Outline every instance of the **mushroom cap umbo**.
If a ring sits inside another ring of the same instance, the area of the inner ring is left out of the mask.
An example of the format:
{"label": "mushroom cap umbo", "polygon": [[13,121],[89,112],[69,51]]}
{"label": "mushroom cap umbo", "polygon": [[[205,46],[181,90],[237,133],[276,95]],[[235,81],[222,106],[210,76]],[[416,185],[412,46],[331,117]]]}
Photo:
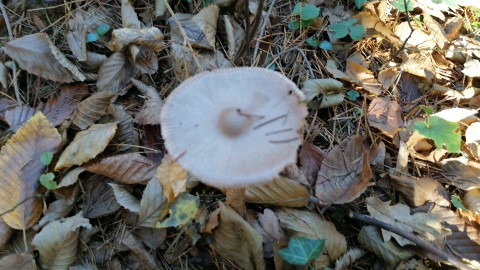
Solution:
{"label": "mushroom cap umbo", "polygon": [[295,163],[297,158],[297,150],[302,141],[302,135],[300,130],[303,126],[307,112],[303,94],[292,81],[280,73],[263,68],[244,67],[223,69],[200,73],[184,81],[169,95],[164,104],[161,115],[162,134],[167,150],[185,169],[205,183],[215,187],[243,187],[250,184],[256,184],[272,180],[288,165]]}

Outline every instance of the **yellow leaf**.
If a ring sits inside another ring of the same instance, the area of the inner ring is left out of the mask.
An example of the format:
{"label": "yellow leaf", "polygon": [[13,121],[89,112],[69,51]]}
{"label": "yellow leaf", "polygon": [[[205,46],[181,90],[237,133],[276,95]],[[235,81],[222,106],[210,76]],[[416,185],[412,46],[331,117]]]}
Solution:
{"label": "yellow leaf", "polygon": [[165,156],[162,161],[161,165],[158,167],[156,177],[161,183],[163,188],[163,192],[169,202],[171,202],[181,193],[186,191],[187,175],[187,171],[180,166],[180,164],[173,160],[172,160],[171,156]]}
{"label": "yellow leaf", "polygon": [[96,156],[103,151],[115,134],[117,126],[117,122],[104,124],[94,124],[88,129],[77,133],[73,141],[62,153],[55,167],[55,172],[63,168],[67,168],[76,165],[80,165],[88,161]]}
{"label": "yellow leaf", "polygon": [[40,160],[40,155],[44,152],[56,152],[61,143],[61,136],[42,113],[38,112],[32,117],[21,127],[17,131],[7,142],[0,151],[0,170],[3,174],[0,178],[0,213],[5,213],[2,217],[7,224],[12,228],[21,230],[27,229],[37,222],[41,214],[42,206],[42,200],[38,198],[31,198],[38,193],[40,174],[44,171],[45,167]]}

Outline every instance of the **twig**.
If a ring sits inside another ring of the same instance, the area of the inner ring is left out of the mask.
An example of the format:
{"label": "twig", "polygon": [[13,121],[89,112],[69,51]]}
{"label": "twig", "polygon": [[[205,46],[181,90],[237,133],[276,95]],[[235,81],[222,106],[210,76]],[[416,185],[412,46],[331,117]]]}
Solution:
{"label": "twig", "polygon": [[268,19],[273,11],[273,8],[276,2],[276,0],[272,0],[272,1],[270,4],[269,9],[267,13],[264,17],[262,25],[261,24],[259,35],[255,46],[253,55],[252,59],[255,60],[257,57],[258,52],[261,41],[266,31],[266,27],[268,20]]}
{"label": "twig", "polygon": [[350,212],[348,217],[355,219],[377,226],[381,228],[399,235],[410,241],[414,243],[419,247],[433,254],[443,260],[448,262],[454,266],[461,269],[476,269],[472,266],[464,263],[458,259],[439,249],[429,242],[410,232],[404,231],[395,226],[373,218],[360,213]]}
{"label": "twig", "polygon": [[[11,65],[13,76],[13,84],[16,98],[18,103],[23,103],[21,98],[19,89],[17,81],[17,75],[16,64],[14,63],[15,64]],[[9,37],[10,40],[14,40],[14,39],[11,27],[8,16],[5,9],[3,2],[3,0],[0,0],[0,7],[7,29]]]}

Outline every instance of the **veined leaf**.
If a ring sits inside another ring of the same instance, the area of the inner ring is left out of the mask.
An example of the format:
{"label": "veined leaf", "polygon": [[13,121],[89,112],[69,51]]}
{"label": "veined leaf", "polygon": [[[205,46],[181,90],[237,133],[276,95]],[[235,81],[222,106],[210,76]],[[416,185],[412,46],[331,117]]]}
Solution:
{"label": "veined leaf", "polygon": [[458,131],[459,127],[459,123],[451,122],[437,116],[429,116],[426,121],[419,121],[414,124],[413,129],[420,133],[422,135],[430,139],[434,140],[437,148],[442,148],[444,144],[448,152],[451,153],[460,153],[461,139],[461,132]]}
{"label": "veined leaf", "polygon": [[298,265],[305,265],[311,260],[315,259],[322,253],[325,242],[325,239],[311,239],[304,237],[298,236],[294,236],[290,238],[287,248],[281,249],[278,252],[284,260],[291,264]]}

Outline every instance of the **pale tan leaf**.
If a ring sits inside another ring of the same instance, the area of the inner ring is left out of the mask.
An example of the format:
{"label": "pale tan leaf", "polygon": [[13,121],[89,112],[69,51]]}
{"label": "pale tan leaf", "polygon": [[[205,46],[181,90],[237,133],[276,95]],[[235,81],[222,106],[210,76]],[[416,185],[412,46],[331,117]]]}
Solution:
{"label": "pale tan leaf", "polygon": [[81,81],[85,80],[85,77],[75,65],[66,59],[66,58],[50,40],[46,33],[39,33],[35,34],[27,35],[9,42],[4,45],[4,50],[7,55],[17,62],[20,67],[28,72],[47,79],[60,82],[66,82]]}
{"label": "pale tan leaf", "polygon": [[326,69],[334,78],[350,82],[350,83],[361,84],[361,82],[355,77],[350,76],[343,72],[344,71],[339,70],[334,60],[327,60],[327,63],[325,67]]}
{"label": "pale tan leaf", "polygon": [[373,226],[363,226],[357,237],[362,246],[363,246],[370,251],[380,258],[385,262],[389,269],[393,269],[397,266],[400,261],[407,259],[413,256],[414,254],[405,249],[398,246],[392,241],[384,241],[381,233],[377,227]]}
{"label": "pale tan leaf", "polygon": [[401,44],[405,43],[406,46],[411,48],[411,47],[419,49],[433,49],[437,46],[435,41],[432,36],[426,33],[421,29],[416,29],[414,28],[413,32],[408,23],[409,22],[402,22],[396,26],[395,30],[395,34],[400,38]]}
{"label": "pale tan leaf", "polygon": [[32,254],[25,253],[22,253],[18,254],[10,254],[5,256],[0,259],[0,269],[9,269],[30,270],[36,270],[37,268],[34,258]]}
{"label": "pale tan leaf", "polygon": [[87,128],[93,124],[97,120],[101,118],[105,114],[108,107],[112,100],[116,95],[115,93],[107,91],[103,91],[101,92],[97,92],[81,102],[75,110],[72,116],[72,123],[79,128],[83,130]]}
{"label": "pale tan leaf", "polygon": [[476,59],[472,59],[474,60],[467,61],[464,65],[464,69],[461,72],[470,77],[480,77],[480,61]]}
{"label": "pale tan leaf", "polygon": [[334,270],[338,270],[349,269],[350,266],[356,261],[366,254],[366,250],[356,247],[351,249],[350,249],[344,254],[336,260]]}
{"label": "pale tan leaf", "polygon": [[149,47],[145,46],[138,46],[133,44],[128,47],[135,66],[142,74],[149,74],[151,75],[158,71],[158,59],[157,55],[154,50]]}
{"label": "pale tan leaf", "polygon": [[122,28],[113,30],[112,35],[112,39],[109,41],[108,46],[109,49],[116,52],[120,52],[122,49],[131,44],[147,46],[157,52],[161,50],[164,46],[162,42],[164,37],[162,33],[158,28],[154,27],[137,29],[126,28]]}
{"label": "pale tan leaf", "polygon": [[373,127],[377,128],[385,134],[392,138],[394,137],[397,132],[404,124],[402,117],[402,111],[399,104],[395,101],[387,97],[377,97],[372,100],[369,106],[367,114],[368,122]]}
{"label": "pale tan leaf", "polygon": [[262,235],[263,249],[265,259],[266,258],[272,258],[274,255],[274,249],[276,244],[277,244],[281,237],[285,237],[280,227],[279,221],[274,212],[267,208],[265,208],[263,214],[258,214],[258,219],[254,221],[251,225],[258,233]]}
{"label": "pale tan leaf", "polygon": [[[437,240],[441,241],[447,232],[442,225],[442,218],[440,215],[433,213],[424,213],[418,212],[412,215],[410,213],[410,208],[403,204],[390,205],[390,202],[383,202],[379,199],[374,197],[368,197],[366,200],[368,210],[373,218],[380,220],[389,224],[393,224],[398,228],[404,231],[418,234],[432,242]],[[393,236],[401,246],[412,244],[410,241],[398,235],[382,229],[382,233],[384,241],[389,241]]]}
{"label": "pale tan leaf", "polygon": [[181,167],[179,163],[172,159],[171,155],[167,155],[163,158],[162,162],[158,168],[156,173],[156,177],[161,183],[163,188],[163,192],[169,203],[173,201],[178,195],[186,191],[187,175],[187,171]]}
{"label": "pale tan leaf", "polygon": [[222,257],[227,258],[237,265],[247,270],[252,269],[262,270],[265,269],[265,263],[263,257],[262,240],[262,236],[258,233],[241,217],[232,209],[219,202],[220,210],[220,221],[219,225],[215,230],[213,235],[214,241],[210,246]]}
{"label": "pale tan leaf", "polygon": [[443,27],[429,15],[427,13],[423,13],[423,22],[426,27],[431,31],[433,38],[437,44],[438,48],[443,49],[445,49],[446,45],[450,43]]}
{"label": "pale tan leaf", "polygon": [[166,12],[167,8],[166,7],[165,0],[155,0],[154,12],[155,16],[163,16]]}
{"label": "pale tan leaf", "polygon": [[200,28],[205,35],[207,41],[211,48],[215,48],[215,38],[216,34],[217,22],[219,14],[219,7],[216,5],[209,5],[201,10],[194,16],[190,19]]}
{"label": "pale tan leaf", "polygon": [[121,53],[113,53],[100,67],[98,71],[98,79],[96,84],[98,91],[105,91],[117,93],[121,91],[125,87],[127,83],[133,75],[132,65],[127,61],[126,57]]}
{"label": "pale tan leaf", "polygon": [[62,153],[57,162],[54,169],[56,171],[76,165],[80,165],[95,157],[104,150],[115,134],[117,122],[104,124],[94,124],[88,129],[77,133],[74,139]]}
{"label": "pale tan leaf", "polygon": [[138,153],[128,153],[126,154],[117,155],[102,159],[102,160],[97,163],[92,164],[85,167],[86,170],[97,174],[106,176],[115,180],[120,183],[127,184],[132,184],[145,183],[151,179],[155,175],[156,165],[154,162]]}
{"label": "pale tan leaf", "polygon": [[382,92],[382,86],[375,78],[372,72],[366,68],[354,62],[347,60],[347,64],[345,72],[348,76],[352,78],[357,78],[361,82],[361,86],[367,91],[374,95],[380,95]]}
{"label": "pale tan leaf", "polygon": [[97,71],[101,66],[108,58],[106,55],[87,51],[87,58],[85,62],[81,63],[84,70],[95,71]]}
{"label": "pale tan leaf", "polygon": [[9,226],[15,229],[27,229],[37,222],[40,217],[43,205],[41,198],[33,198],[39,191],[40,184],[38,179],[45,169],[45,165],[41,164],[40,157],[43,152],[57,152],[62,141],[60,135],[57,130],[53,127],[42,113],[38,112],[25,123],[7,142],[1,149],[0,154],[0,170],[3,174],[0,178],[0,214],[10,210],[11,212],[5,213],[2,217]]}
{"label": "pale tan leaf", "polygon": [[139,222],[138,221],[139,226],[146,227],[156,228],[156,224],[168,213],[168,207],[167,198],[163,195],[163,191],[162,186],[159,180],[154,176],[147,185],[145,189],[140,203]]}
{"label": "pale tan leaf", "polygon": [[480,188],[480,163],[470,160],[464,157],[460,157],[458,158],[450,158],[442,160],[440,164],[445,173],[450,176],[449,179],[453,181],[453,183],[456,187],[464,190],[468,190],[476,188]]}
{"label": "pale tan leaf", "polygon": [[133,117],[128,114],[121,105],[111,104],[108,109],[109,114],[111,114],[116,122],[118,120],[118,127],[115,135],[112,141],[119,144],[118,149],[121,151],[125,151],[131,149],[134,145],[134,144],[138,139],[138,134],[135,130],[134,125],[134,121]]}
{"label": "pale tan leaf", "polygon": [[0,249],[2,250],[4,249],[6,244],[9,242],[11,237],[13,236],[14,230],[7,225],[3,219],[3,218],[0,217]]}
{"label": "pale tan leaf", "polygon": [[246,188],[245,193],[245,202],[254,203],[288,207],[302,207],[308,204],[310,193],[307,188],[299,183],[284,177],[279,177],[276,179],[263,185],[251,185]]}
{"label": "pale tan leaf", "polygon": [[132,84],[145,95],[147,99],[144,104],[142,109],[135,115],[136,122],[142,125],[151,125],[160,124],[160,117],[158,117],[158,113],[160,112],[163,105],[163,102],[155,88],[147,85],[140,81],[132,79]]}
{"label": "pale tan leaf", "polygon": [[78,181],[79,177],[80,174],[85,171],[85,168],[83,167],[77,167],[67,173],[60,181],[57,187],[58,188],[60,188],[70,186],[74,184]]}
{"label": "pale tan leaf", "polygon": [[385,69],[384,69],[379,72],[378,77],[378,81],[383,85],[384,89],[388,89],[394,84],[398,77],[400,73],[399,74],[398,68],[394,67],[389,68]]}
{"label": "pale tan leaf", "polygon": [[334,224],[324,219],[312,212],[287,208],[283,208],[275,212],[276,213],[282,227],[299,234],[314,239],[326,239],[323,255],[320,256],[319,260],[325,260],[325,257],[331,262],[335,261],[338,257],[347,251],[347,245],[345,237],[341,233],[337,231]]}
{"label": "pale tan leaf", "polygon": [[6,89],[8,88],[8,73],[7,69],[3,63],[4,62],[0,62],[0,83],[3,88]]}
{"label": "pale tan leaf", "polygon": [[48,223],[52,221],[57,220],[64,217],[73,209],[74,205],[65,201],[64,199],[58,199],[48,205],[48,208],[45,214],[33,228],[33,229],[38,231],[39,230]]}
{"label": "pale tan leaf", "polygon": [[141,22],[140,22],[136,13],[134,9],[131,5],[129,0],[121,0],[121,8],[122,26],[125,28],[140,29],[142,26]]}
{"label": "pale tan leaf", "polygon": [[472,156],[477,159],[480,159],[480,122],[475,122],[470,125],[466,130],[465,135],[465,139],[466,137],[465,143]]}
{"label": "pale tan leaf", "polygon": [[345,139],[341,144],[334,147],[323,161],[317,178],[315,194],[322,204],[341,204],[349,202],[355,199],[362,194],[365,189],[370,185],[371,175],[371,170],[368,161],[368,152],[363,145],[364,137],[356,135],[351,138]]}
{"label": "pale tan leaf", "polygon": [[391,42],[396,45],[401,45],[399,38],[392,32],[391,27],[380,20],[377,15],[369,11],[361,11],[352,18],[356,18],[359,24],[363,26],[369,33],[373,30],[378,34],[383,36],[387,38]]}
{"label": "pale tan leaf", "polygon": [[40,264],[47,269],[68,269],[68,266],[74,262],[77,258],[78,232],[80,227],[90,228],[91,226],[88,219],[84,218],[82,212],[80,212],[76,215],[62,220],[53,221],[48,224],[36,235],[32,241],[32,243],[39,252],[40,254]]}
{"label": "pale tan leaf", "polygon": [[188,39],[188,41],[194,49],[195,48],[213,50],[214,48],[210,46],[206,36],[195,22],[192,21],[194,14],[176,13],[175,15],[177,19],[180,24],[180,27],[174,17],[170,17],[167,21],[170,27],[170,34],[172,43],[178,45],[178,46],[187,44],[181,31],[183,30]]}
{"label": "pale tan leaf", "polygon": [[402,194],[404,199],[407,203],[413,207],[418,207],[423,205],[427,202],[433,202],[438,205],[444,207],[450,207],[450,199],[448,193],[443,186],[432,178],[417,178],[404,176],[400,176],[390,175],[391,183],[394,188]]}
{"label": "pale tan leaf", "polygon": [[108,184],[112,187],[116,199],[119,204],[130,211],[134,213],[139,213],[140,209],[140,201],[132,195],[123,187],[119,185],[111,183]]}
{"label": "pale tan leaf", "polygon": [[230,58],[234,57],[239,48],[240,45],[243,39],[244,39],[245,33],[244,29],[234,20],[228,15],[223,15],[223,17],[225,25],[225,29],[227,37],[228,54]]}
{"label": "pale tan leaf", "polygon": [[305,81],[301,90],[305,95],[307,101],[310,101],[320,94],[325,95],[337,94],[343,90],[343,84],[335,79],[328,78],[326,79],[313,79]]}
{"label": "pale tan leaf", "polygon": [[76,57],[78,61],[86,61],[87,59],[86,37],[86,31],[84,30],[78,30],[74,31],[70,31],[66,34],[66,38],[70,51],[72,51],[72,54]]}
{"label": "pale tan leaf", "polygon": [[452,122],[460,122],[467,125],[474,122],[476,122],[480,119],[475,115],[479,112],[475,109],[471,109],[461,108],[456,107],[458,108],[451,108],[440,111],[436,113],[432,114],[432,116],[437,116],[445,120]]}
{"label": "pale tan leaf", "polygon": [[477,216],[480,215],[480,189],[476,188],[478,189],[473,189],[469,190],[465,193],[463,198],[463,202],[466,208],[471,211]]}

